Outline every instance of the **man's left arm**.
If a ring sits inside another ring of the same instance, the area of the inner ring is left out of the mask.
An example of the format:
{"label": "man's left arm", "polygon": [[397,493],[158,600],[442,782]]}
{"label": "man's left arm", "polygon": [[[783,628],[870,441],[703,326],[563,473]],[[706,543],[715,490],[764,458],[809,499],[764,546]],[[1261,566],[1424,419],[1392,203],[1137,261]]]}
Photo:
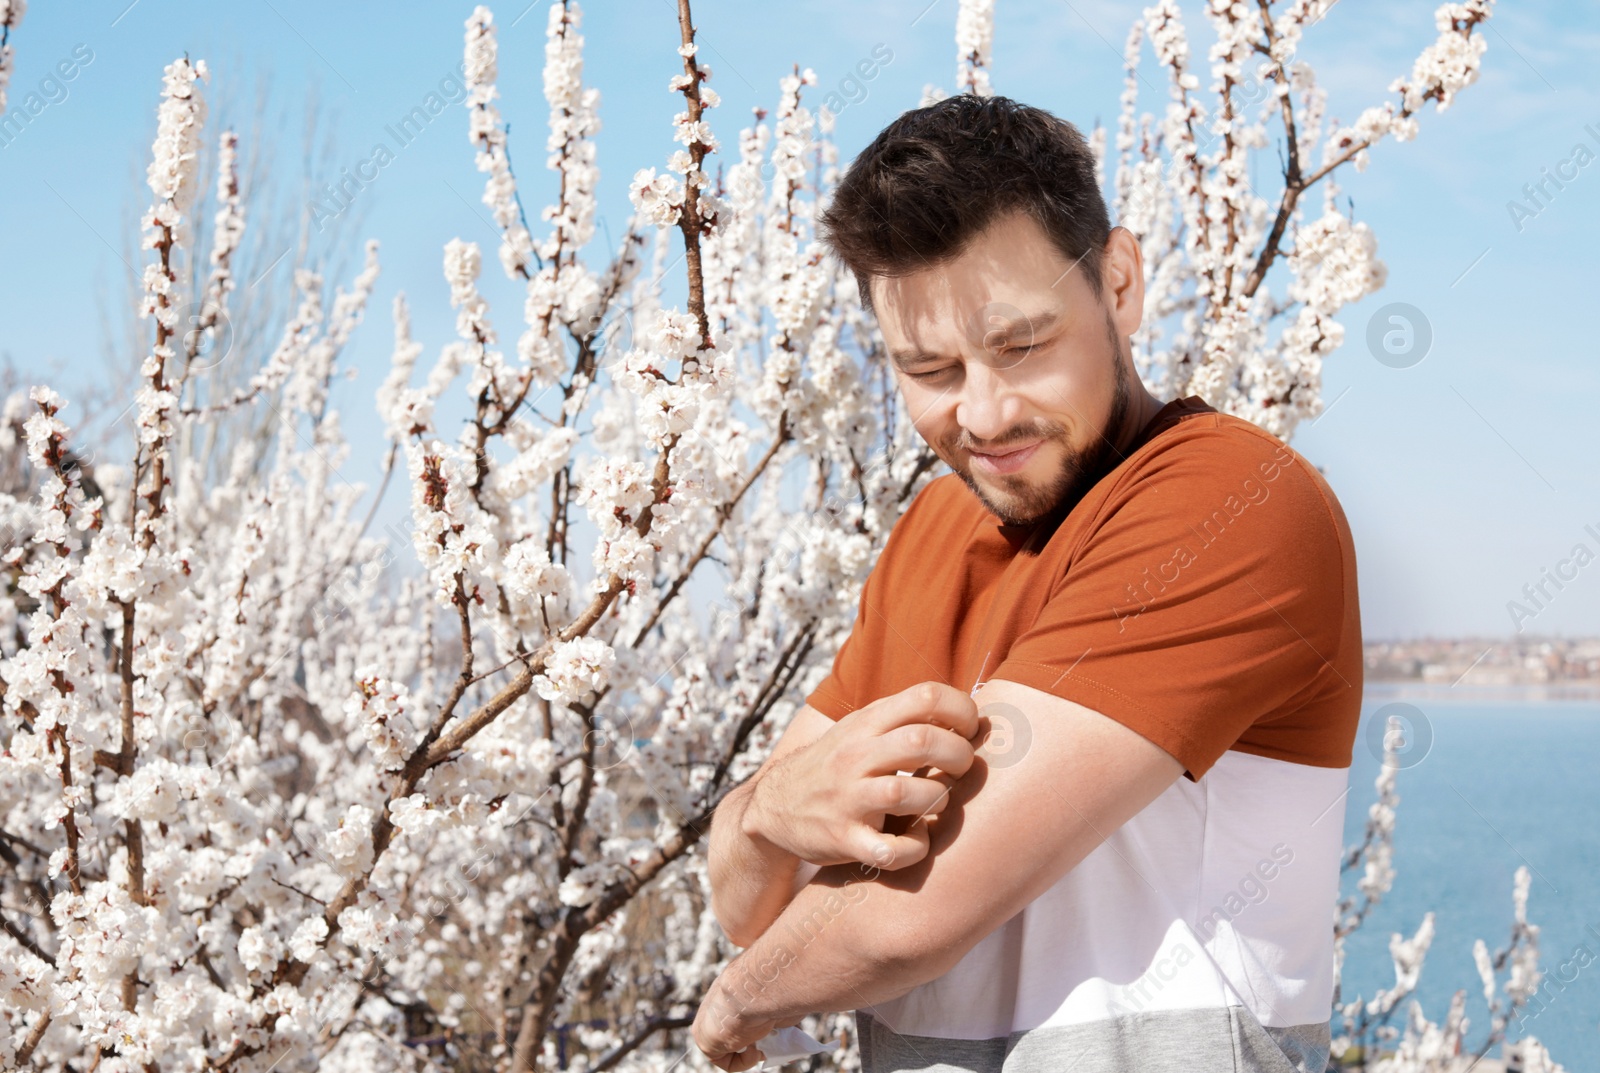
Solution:
{"label": "man's left arm", "polygon": [[988,735],[971,770],[953,785],[949,802],[930,826],[930,854],[910,868],[888,872],[856,864],[823,867],[761,936],[726,968],[703,1000],[694,1028],[695,1041],[722,1069],[741,1070],[758,1061],[749,1046],[776,1027],[796,1024],[810,1013],[871,1007],[944,975],[978,942],[1032,902],[1181,776],[1185,765],[1134,730],[1079,704],[1015,682],[994,678],[974,695]]}

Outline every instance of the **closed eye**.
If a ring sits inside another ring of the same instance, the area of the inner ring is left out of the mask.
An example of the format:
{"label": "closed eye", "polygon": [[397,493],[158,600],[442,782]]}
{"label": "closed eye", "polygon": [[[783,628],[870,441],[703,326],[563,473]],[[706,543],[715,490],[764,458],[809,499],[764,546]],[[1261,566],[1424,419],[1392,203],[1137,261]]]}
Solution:
{"label": "closed eye", "polygon": [[[995,355],[1008,355],[1020,358],[1028,355],[1034,351],[1046,347],[1050,341],[1036,341],[1027,345],[1002,347]],[[904,374],[912,379],[921,382],[931,382],[951,371],[957,366],[948,366],[930,371]]]}
{"label": "closed eye", "polygon": [[1046,348],[1053,342],[1055,337],[1041,339],[1035,336],[1034,341],[1026,345],[1009,346],[1002,349],[1002,353],[1007,353],[1019,355],[1027,355],[1033,351]]}

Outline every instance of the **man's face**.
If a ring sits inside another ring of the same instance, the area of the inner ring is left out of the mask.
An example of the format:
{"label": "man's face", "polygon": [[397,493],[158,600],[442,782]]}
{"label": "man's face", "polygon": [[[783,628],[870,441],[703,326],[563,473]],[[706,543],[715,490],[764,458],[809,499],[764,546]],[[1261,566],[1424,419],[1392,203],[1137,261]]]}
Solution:
{"label": "man's face", "polygon": [[1096,297],[1083,269],[1064,257],[1033,218],[1017,212],[998,219],[952,260],[908,275],[871,280],[873,302],[904,400],[918,433],[1004,524],[1030,523],[1059,507],[1069,510],[1121,457],[1113,442],[1125,424],[1134,396],[1120,329],[1108,307]]}

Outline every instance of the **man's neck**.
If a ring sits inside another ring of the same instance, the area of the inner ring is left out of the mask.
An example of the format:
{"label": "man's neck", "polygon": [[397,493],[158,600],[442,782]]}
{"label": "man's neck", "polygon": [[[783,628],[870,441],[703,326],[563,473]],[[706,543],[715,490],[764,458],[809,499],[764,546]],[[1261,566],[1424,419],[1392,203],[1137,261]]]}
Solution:
{"label": "man's neck", "polygon": [[1132,445],[1138,441],[1157,413],[1165,407],[1166,403],[1149,394],[1141,382],[1136,380],[1137,387],[1123,428],[1117,432],[1114,441],[1118,457],[1125,457]]}

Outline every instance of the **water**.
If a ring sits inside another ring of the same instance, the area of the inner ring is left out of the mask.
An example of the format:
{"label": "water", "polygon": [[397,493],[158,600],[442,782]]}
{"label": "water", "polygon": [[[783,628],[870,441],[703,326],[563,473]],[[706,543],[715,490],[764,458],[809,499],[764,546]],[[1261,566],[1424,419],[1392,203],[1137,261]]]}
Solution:
{"label": "water", "polygon": [[[1346,845],[1361,841],[1380,761],[1367,747],[1367,731],[1378,708],[1399,701],[1420,709],[1433,740],[1422,758],[1398,771],[1394,887],[1347,943],[1343,997],[1367,997],[1395,982],[1388,942],[1392,932],[1411,938],[1428,909],[1434,910],[1436,933],[1415,995],[1429,1020],[1442,1022],[1454,991],[1467,991],[1468,1046],[1478,1046],[1488,1030],[1489,1015],[1471,953],[1474,940],[1482,937],[1492,954],[1510,940],[1514,871],[1525,864],[1531,872],[1528,920],[1539,927],[1544,1012],[1510,1028],[1511,1038],[1535,1034],[1570,1072],[1600,1070],[1600,784],[1594,767],[1600,758],[1600,692],[1549,687],[1518,690],[1375,683],[1366,690],[1361,730],[1356,743],[1346,815]],[[1571,981],[1562,988],[1550,979],[1557,969]],[[1344,891],[1354,893],[1355,871],[1344,876]],[[1403,1006],[1390,1023],[1404,1026]]]}

